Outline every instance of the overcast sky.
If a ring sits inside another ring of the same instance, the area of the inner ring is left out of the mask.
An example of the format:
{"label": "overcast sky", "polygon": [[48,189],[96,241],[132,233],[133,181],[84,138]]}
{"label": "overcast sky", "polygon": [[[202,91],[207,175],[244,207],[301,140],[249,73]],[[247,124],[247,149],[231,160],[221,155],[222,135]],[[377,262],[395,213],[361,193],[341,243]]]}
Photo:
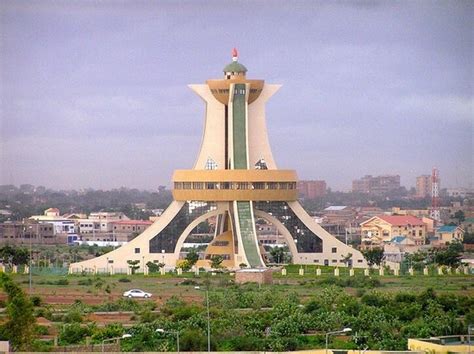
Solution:
{"label": "overcast sky", "polygon": [[403,186],[413,186],[417,175],[429,174],[434,166],[439,168],[443,187],[473,186],[473,61],[473,35],[474,2],[470,1],[194,1],[19,1],[1,0],[0,5],[0,46],[1,101],[0,183],[45,185],[56,189],[89,187],[107,189],[118,187],[156,189],[158,185],[169,185],[173,170],[191,168],[200,146],[205,105],[186,85],[222,77],[222,68],[231,61],[231,48],[238,47],[240,54],[239,60],[249,69],[248,77],[284,85],[267,105],[267,121],[271,146],[279,168],[296,169],[300,179],[324,179],[333,190],[349,190],[353,179],[369,174],[401,174]]}

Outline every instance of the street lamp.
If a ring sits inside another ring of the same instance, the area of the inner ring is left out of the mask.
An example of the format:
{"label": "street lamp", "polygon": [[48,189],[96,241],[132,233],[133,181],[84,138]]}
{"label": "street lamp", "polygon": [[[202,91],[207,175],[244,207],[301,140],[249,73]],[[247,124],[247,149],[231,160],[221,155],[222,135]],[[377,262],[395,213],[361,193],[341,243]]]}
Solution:
{"label": "street lamp", "polygon": [[209,303],[209,293],[207,289],[206,292],[206,297],[207,315],[207,327],[208,345],[208,352],[212,351],[210,349],[210,320]]}
{"label": "street lamp", "polygon": [[29,226],[29,268],[29,293],[30,297],[32,293],[32,231],[33,227],[31,226]]}
{"label": "street lamp", "polygon": [[471,354],[471,333],[474,328],[474,325],[470,324],[468,326],[468,353]]}
{"label": "street lamp", "polygon": [[159,328],[155,330],[155,332],[160,333],[168,333],[176,335],[177,343],[177,352],[180,353],[179,338],[179,331],[167,331],[161,328]]}
{"label": "street lamp", "polygon": [[333,334],[339,334],[351,332],[353,330],[350,328],[345,328],[339,331],[330,332],[326,333],[325,349],[325,353],[327,354],[328,352],[328,346],[329,336]]}
{"label": "street lamp", "polygon": [[[209,302],[209,294],[208,290],[205,290],[206,294],[206,300],[207,318],[207,336],[208,348],[208,352],[210,352],[210,321]],[[200,290],[200,287],[198,286],[195,287],[196,290]]]}

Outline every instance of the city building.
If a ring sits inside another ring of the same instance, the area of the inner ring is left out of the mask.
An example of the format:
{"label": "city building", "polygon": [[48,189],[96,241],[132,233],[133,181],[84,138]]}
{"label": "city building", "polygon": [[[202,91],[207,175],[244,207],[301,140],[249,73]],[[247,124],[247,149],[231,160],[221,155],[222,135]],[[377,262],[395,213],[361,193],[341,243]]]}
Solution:
{"label": "city building", "polygon": [[418,198],[424,198],[431,197],[432,190],[431,175],[422,175],[417,177],[416,178],[416,192],[415,196]]}
{"label": "city building", "polygon": [[367,175],[357,180],[353,180],[352,185],[352,192],[357,193],[362,193],[374,195],[379,196],[385,195],[389,193],[394,192],[400,189],[400,175],[389,175],[375,176]]}
{"label": "city building", "polygon": [[464,232],[470,233],[474,233],[474,217],[468,217],[462,223],[462,228],[466,231]]}
{"label": "city building", "polygon": [[122,212],[94,212],[89,214],[88,220],[95,222],[99,222],[99,232],[106,232],[110,233],[113,229],[113,223],[117,221],[126,220],[130,219]]}
{"label": "city building", "polygon": [[[71,264],[70,272],[79,272],[83,270],[128,268],[127,260],[140,260],[141,265],[150,262],[163,262],[167,268],[175,268],[182,256],[181,248],[188,237],[197,226],[211,218],[215,218],[214,238],[202,256],[205,260],[215,254],[224,255],[227,268],[237,269],[243,264],[253,268],[265,268],[264,254],[257,237],[256,219],[261,218],[276,226],[285,239],[294,263],[306,264],[339,265],[343,255],[352,254],[352,265],[356,267],[367,267],[366,261],[359,251],[339,241],[320,226],[307,214],[298,201],[297,176],[295,171],[278,169],[269,146],[265,117],[265,104],[279,89],[280,85],[267,84],[264,80],[247,79],[247,69],[239,62],[235,49],[232,62],[224,68],[224,79],[207,80],[205,84],[189,86],[206,103],[203,141],[193,169],[174,171],[172,193],[174,200],[158,220],[127,244],[109,253],[94,259]],[[203,262],[207,269],[210,262]]]}
{"label": "city building", "polygon": [[300,197],[307,199],[313,199],[321,197],[325,195],[327,191],[327,186],[325,180],[302,180],[298,182],[297,186]]}
{"label": "city building", "polygon": [[470,198],[474,197],[474,192],[472,189],[466,188],[447,188],[446,191],[446,193],[448,197],[457,198]]}
{"label": "city building", "polygon": [[383,243],[401,241],[401,239],[395,239],[399,236],[409,239],[404,242],[409,243],[413,242],[416,245],[421,245],[425,244],[426,238],[426,225],[419,219],[410,215],[399,216],[401,215],[378,215],[360,224],[361,227],[362,243],[369,245],[383,245]]}
{"label": "city building", "polygon": [[121,220],[112,222],[112,230],[116,241],[129,241],[131,240],[143,232],[150,226],[154,223],[146,220]]}
{"label": "city building", "polygon": [[355,218],[357,212],[353,208],[346,206],[330,206],[325,208],[322,214],[325,223],[334,224],[343,224],[345,225]]}
{"label": "city building", "polygon": [[445,225],[438,228],[435,233],[435,238],[431,240],[431,244],[436,245],[445,245],[454,241],[461,242],[463,241],[464,231],[461,227],[454,225],[453,226],[449,225]]}
{"label": "city building", "polygon": [[52,223],[44,222],[40,222],[29,220],[22,222],[6,222],[0,224],[0,244],[25,245],[41,245],[64,244],[67,242],[67,233],[55,233],[55,227]]}
{"label": "city building", "polygon": [[408,338],[408,350],[415,352],[420,352],[437,354],[460,353],[471,353],[472,339],[467,335],[453,335],[447,336],[432,337],[424,339],[416,339]]}
{"label": "city building", "polygon": [[73,240],[77,235],[77,231],[76,224],[75,220],[65,218],[60,215],[60,211],[56,208],[50,208],[45,210],[43,215],[33,215],[28,219],[35,221],[40,224],[44,223],[53,225],[54,235],[65,235],[69,237],[69,240]]}

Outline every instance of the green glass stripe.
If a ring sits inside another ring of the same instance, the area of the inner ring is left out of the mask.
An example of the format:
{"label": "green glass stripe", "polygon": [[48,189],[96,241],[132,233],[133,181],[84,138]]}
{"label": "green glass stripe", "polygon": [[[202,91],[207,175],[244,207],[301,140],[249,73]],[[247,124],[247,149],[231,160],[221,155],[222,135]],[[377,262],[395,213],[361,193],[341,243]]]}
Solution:
{"label": "green glass stripe", "polygon": [[239,220],[240,232],[243,244],[243,246],[247,259],[249,262],[251,267],[259,267],[263,266],[261,259],[259,255],[258,244],[256,241],[256,236],[254,232],[254,221],[252,217],[251,210],[251,203],[248,201],[237,201],[237,211]]}
{"label": "green glass stripe", "polygon": [[244,84],[237,84],[234,86],[233,99],[233,143],[234,165],[234,169],[248,169],[247,160],[246,125],[246,111],[245,90],[246,88]]}

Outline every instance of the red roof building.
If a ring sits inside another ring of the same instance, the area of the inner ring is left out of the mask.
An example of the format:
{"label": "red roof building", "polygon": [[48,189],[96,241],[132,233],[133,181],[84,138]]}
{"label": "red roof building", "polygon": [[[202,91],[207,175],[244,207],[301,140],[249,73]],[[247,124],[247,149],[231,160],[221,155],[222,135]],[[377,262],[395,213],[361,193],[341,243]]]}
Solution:
{"label": "red roof building", "polygon": [[426,243],[427,225],[422,220],[410,215],[378,215],[380,216],[375,216],[361,223],[361,231],[362,243],[366,245],[380,245],[391,242],[396,238],[401,236],[411,240],[416,245],[422,245]]}

